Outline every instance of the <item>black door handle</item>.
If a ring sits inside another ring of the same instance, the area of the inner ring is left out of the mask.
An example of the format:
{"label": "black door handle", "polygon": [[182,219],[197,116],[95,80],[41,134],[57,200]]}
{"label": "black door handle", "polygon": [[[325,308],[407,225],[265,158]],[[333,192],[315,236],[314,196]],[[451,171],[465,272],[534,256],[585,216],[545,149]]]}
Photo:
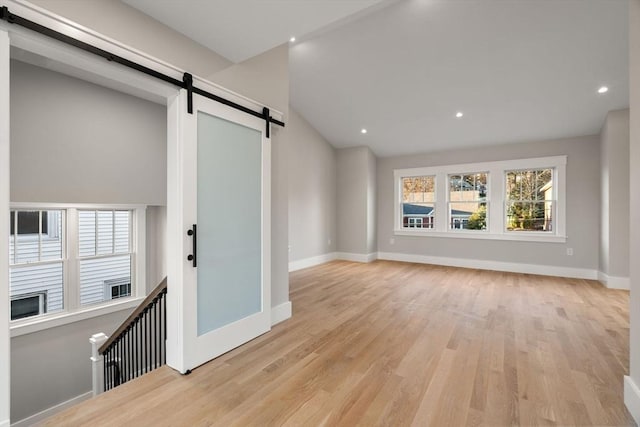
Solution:
{"label": "black door handle", "polygon": [[192,236],[192,254],[188,255],[187,259],[188,261],[192,261],[193,265],[193,267],[197,267],[197,225],[193,223],[192,229],[187,230],[187,235]]}

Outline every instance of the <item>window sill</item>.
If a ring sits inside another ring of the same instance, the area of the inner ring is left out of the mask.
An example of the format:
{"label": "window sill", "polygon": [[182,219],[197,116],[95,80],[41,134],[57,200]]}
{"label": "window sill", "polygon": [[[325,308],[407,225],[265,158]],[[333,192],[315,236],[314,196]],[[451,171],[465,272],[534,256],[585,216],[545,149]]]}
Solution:
{"label": "window sill", "polygon": [[395,230],[394,234],[399,236],[427,237],[473,239],[516,241],[555,243],[566,243],[567,237],[533,232],[524,232],[502,233],[498,234],[481,231],[452,231],[448,232],[430,231]]}
{"label": "window sill", "polygon": [[136,297],[110,304],[93,307],[89,307],[73,312],[64,312],[35,317],[31,319],[25,319],[10,322],[10,332],[12,338],[45,330],[51,328],[65,325],[84,320],[137,307],[144,299]]}

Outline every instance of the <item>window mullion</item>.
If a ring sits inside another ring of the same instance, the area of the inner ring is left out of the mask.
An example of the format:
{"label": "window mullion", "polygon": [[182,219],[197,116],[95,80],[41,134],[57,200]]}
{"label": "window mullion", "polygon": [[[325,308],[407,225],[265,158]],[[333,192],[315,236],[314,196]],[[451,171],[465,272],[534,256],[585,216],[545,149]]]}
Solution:
{"label": "window mullion", "polygon": [[116,252],[115,244],[116,242],[116,237],[115,239],[116,233],[116,219],[115,210],[111,210],[112,222],[112,249],[111,253],[113,256]]}
{"label": "window mullion", "polygon": [[488,222],[488,229],[490,233],[498,234],[505,232],[504,221],[504,217],[506,210],[505,193],[506,195],[506,172],[502,169],[493,169],[489,171],[489,185],[487,190],[488,210],[489,217]]}
{"label": "window mullion", "polygon": [[18,225],[17,222],[17,210],[15,210],[14,212],[13,210],[14,220],[14,232],[12,236],[11,237],[13,240],[14,245],[13,260],[9,263],[16,264],[18,247],[17,236]]}
{"label": "window mullion", "polygon": [[78,261],[79,247],[79,238],[78,231],[79,227],[78,220],[78,213],[77,209],[72,208],[67,210],[67,228],[66,232],[67,240],[67,256],[65,259],[65,293],[67,296],[67,310],[74,310],[80,307],[79,282],[80,275],[79,270],[80,266]]}
{"label": "window mullion", "polygon": [[42,210],[39,210],[38,213],[38,261],[42,261]]}
{"label": "window mullion", "polygon": [[436,194],[435,213],[436,211],[435,220],[435,230],[439,232],[446,232],[448,228],[448,196],[447,198],[448,178],[447,173],[436,173]]}

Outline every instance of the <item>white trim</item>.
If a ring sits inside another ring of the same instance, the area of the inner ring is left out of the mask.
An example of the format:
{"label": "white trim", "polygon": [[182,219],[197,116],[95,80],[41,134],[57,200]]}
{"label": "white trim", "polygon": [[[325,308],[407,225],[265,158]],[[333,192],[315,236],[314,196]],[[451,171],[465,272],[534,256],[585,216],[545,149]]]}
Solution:
{"label": "white trim", "polygon": [[8,420],[3,420],[5,421],[0,421],[0,427],[10,427],[10,421]]}
{"label": "white trim", "polygon": [[[11,427],[26,427],[31,426],[60,412],[89,399],[93,396],[92,392],[90,391],[58,404],[21,420],[11,424]],[[5,424],[0,423],[0,427],[1,427]]]}
{"label": "white trim", "polygon": [[337,259],[355,262],[368,263],[378,259],[378,253],[362,254],[356,253],[340,252],[336,252]]}
{"label": "white trim", "polygon": [[[134,307],[146,297],[146,204],[94,204],[46,203],[18,203],[10,203],[11,210],[30,209],[44,210],[59,209],[65,215],[63,231],[64,239],[62,260],[41,261],[37,264],[56,263],[63,262],[64,280],[64,311],[16,320],[10,323],[11,337],[23,335],[70,323],[127,309]],[[123,210],[130,211],[130,252],[88,257],[80,257],[78,251],[78,210]],[[85,259],[105,258],[120,255],[129,255],[131,260],[131,276],[132,298],[123,299],[117,303],[110,299],[92,306],[80,306],[79,261]]]}
{"label": "white trim", "polygon": [[326,263],[335,260],[338,256],[336,252],[328,253],[316,256],[289,262],[289,272],[292,272]]}
{"label": "white trim", "polygon": [[496,240],[519,241],[548,242],[546,243],[566,243],[567,236],[560,236],[549,233],[539,232],[525,232],[495,233],[487,233],[486,231],[464,230],[452,230],[448,232],[440,232],[427,229],[419,230],[413,230],[403,229],[394,231],[394,235],[402,236],[425,237],[442,237],[451,238],[474,239]]}
{"label": "white trim", "polygon": [[624,376],[624,401],[625,405],[637,424],[640,424],[640,388],[636,384],[633,379],[629,376]]}
{"label": "white trim", "polygon": [[[393,207],[394,213],[394,235],[428,236],[499,240],[509,240],[565,243],[566,239],[566,171],[567,155],[557,156],[450,165],[443,165],[415,168],[393,169],[394,191]],[[554,218],[553,232],[517,231],[507,231],[505,221],[505,204],[506,190],[505,175],[507,171],[532,169],[553,168]],[[449,228],[450,219],[448,194],[449,176],[455,174],[477,173],[484,172],[489,173],[487,187],[487,229],[482,231],[468,230],[453,230]],[[403,227],[402,198],[402,177],[435,176],[434,228],[417,231]]]}
{"label": "white trim", "polygon": [[[168,100],[178,91],[178,87],[141,74],[136,71],[125,68],[118,64],[110,64],[99,57],[70,47],[61,42],[34,33],[29,30],[1,21],[0,28],[10,32],[12,45],[38,53],[47,57],[81,69],[86,69],[80,66],[90,63],[93,68],[90,72],[95,75],[99,74],[124,86],[136,96],[143,97],[135,89],[137,88]],[[64,34],[172,77],[181,81],[185,70],[122,43],[24,0],[6,0],[9,10],[13,13]],[[264,106],[269,107],[271,115],[280,121],[284,117],[282,112],[218,85],[194,74],[194,85],[201,89],[222,97],[256,111],[261,111]],[[22,46],[31,41],[43,45],[44,52],[37,52],[34,45]],[[60,52],[50,52],[54,45]],[[131,76],[138,80],[130,84]],[[124,77],[125,73],[131,75],[128,79]]]}
{"label": "white trim", "polygon": [[9,204],[11,209],[18,210],[66,210],[70,209],[83,210],[135,210],[140,209],[144,211],[148,207],[144,204],[102,204],[80,203],[76,204],[72,203],[58,203],[46,202],[42,203],[36,202],[12,202]]}
{"label": "white trim", "polygon": [[630,290],[630,277],[622,277],[610,276],[604,273],[605,272],[598,271],[598,280],[608,288],[611,289]]}
{"label": "white trim", "polygon": [[596,270],[568,267],[506,262],[485,260],[455,258],[410,254],[378,252],[378,259],[415,263],[429,264],[456,267],[510,272],[550,276],[597,280],[598,275]]}
{"label": "white trim", "polygon": [[41,331],[47,329],[73,323],[91,318],[134,308],[138,306],[144,299],[144,296],[139,298],[131,298],[123,299],[117,302],[99,306],[86,308],[72,312],[66,312],[36,317],[18,321],[12,322],[11,328],[11,338],[16,337]]}
{"label": "white trim", "polygon": [[271,326],[273,326],[292,317],[292,305],[291,301],[288,301],[271,308]]}

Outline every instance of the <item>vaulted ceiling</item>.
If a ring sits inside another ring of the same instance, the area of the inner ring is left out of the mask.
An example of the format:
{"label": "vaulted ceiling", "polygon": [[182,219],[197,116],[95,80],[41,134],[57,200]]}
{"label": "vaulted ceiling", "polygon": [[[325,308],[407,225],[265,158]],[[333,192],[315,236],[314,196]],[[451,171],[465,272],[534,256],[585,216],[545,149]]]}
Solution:
{"label": "vaulted ceiling", "polygon": [[[290,45],[291,104],[335,147],[367,145],[380,156],[549,139],[599,133],[607,111],[628,107],[628,0],[403,0],[399,1],[355,0],[207,0],[124,0],[129,3],[235,62],[265,51],[295,36],[298,40]],[[601,86],[608,86],[607,93],[597,93]],[[179,13],[180,8],[194,11],[188,14]]]}

